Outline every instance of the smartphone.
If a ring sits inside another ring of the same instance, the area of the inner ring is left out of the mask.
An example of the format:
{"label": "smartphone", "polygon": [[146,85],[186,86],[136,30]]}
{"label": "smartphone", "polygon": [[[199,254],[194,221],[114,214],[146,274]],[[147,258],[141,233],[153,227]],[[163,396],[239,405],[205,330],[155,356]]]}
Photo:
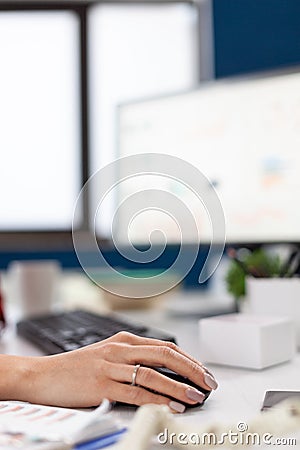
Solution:
{"label": "smartphone", "polygon": [[300,391],[281,391],[277,390],[279,391],[266,391],[261,410],[264,411],[268,410],[284,400],[292,398],[296,398],[300,401]]}

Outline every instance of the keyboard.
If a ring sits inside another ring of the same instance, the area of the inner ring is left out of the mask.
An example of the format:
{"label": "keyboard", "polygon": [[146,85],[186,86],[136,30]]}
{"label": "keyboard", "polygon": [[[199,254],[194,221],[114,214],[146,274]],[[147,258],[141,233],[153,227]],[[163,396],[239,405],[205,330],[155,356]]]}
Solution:
{"label": "keyboard", "polygon": [[175,338],[162,331],[141,324],[131,323],[121,320],[113,315],[100,315],[81,310],[72,311],[56,314],[51,314],[21,321],[17,325],[17,333],[24,338],[30,341],[39,347],[48,354],[55,354],[70,351],[105,339],[120,331],[126,331],[141,336],[154,338],[162,340],[176,342]]}

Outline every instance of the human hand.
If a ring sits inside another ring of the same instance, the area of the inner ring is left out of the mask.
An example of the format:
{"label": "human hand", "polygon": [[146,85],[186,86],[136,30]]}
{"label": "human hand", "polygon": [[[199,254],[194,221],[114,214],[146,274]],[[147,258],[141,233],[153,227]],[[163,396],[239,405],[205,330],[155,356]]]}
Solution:
{"label": "human hand", "polygon": [[[105,340],[67,353],[51,356],[36,358],[31,358],[31,376],[24,400],[45,404],[69,407],[87,407],[99,405],[104,397],[112,401],[119,401],[131,404],[140,405],[151,403],[168,405],[174,412],[184,412],[184,407],[182,402],[191,404],[200,403],[204,400],[204,394],[186,384],[180,383],[154,371],[150,367],[166,367],[186,377],[198,385],[208,390],[216,389],[217,384],[211,373],[198,361],[186,353],[173,343],[138,336],[125,332],[121,332]],[[136,364],[141,364],[136,373],[135,385],[131,385]],[[171,401],[167,396],[173,397],[177,401]],[[144,389],[146,388],[159,393],[154,393]]]}

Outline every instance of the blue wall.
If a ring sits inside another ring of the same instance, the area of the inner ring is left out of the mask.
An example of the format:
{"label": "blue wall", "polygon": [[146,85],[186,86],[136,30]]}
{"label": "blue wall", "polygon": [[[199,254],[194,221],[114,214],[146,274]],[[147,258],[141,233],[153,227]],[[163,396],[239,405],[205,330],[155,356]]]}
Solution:
{"label": "blue wall", "polygon": [[300,0],[213,0],[215,52],[215,63],[216,77],[221,77],[300,64]]}
{"label": "blue wall", "polygon": [[[6,269],[11,261],[16,260],[33,260],[56,259],[60,261],[62,267],[68,269],[81,269],[75,252],[70,250],[71,251],[50,251],[18,252],[0,252],[0,269]],[[209,247],[202,245],[201,249],[191,270],[187,276],[186,276],[183,284],[187,288],[201,287],[202,288],[207,286],[207,282],[202,285],[199,285],[198,278],[208,253]],[[168,247],[166,251],[162,254],[160,258],[147,265],[146,269],[164,269],[170,267],[175,260],[178,254],[179,246],[173,245]],[[115,267],[119,267],[127,269],[132,269],[141,268],[141,265],[127,260],[115,251],[107,249],[108,250],[103,250],[103,254],[111,266]],[[91,264],[93,260],[92,253],[89,257],[90,257]],[[97,257],[94,261],[98,261]]]}

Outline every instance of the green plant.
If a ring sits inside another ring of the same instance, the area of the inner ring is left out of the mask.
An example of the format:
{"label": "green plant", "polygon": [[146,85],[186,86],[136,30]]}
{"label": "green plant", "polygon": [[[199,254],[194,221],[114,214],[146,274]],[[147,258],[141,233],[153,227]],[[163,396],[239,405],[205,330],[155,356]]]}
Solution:
{"label": "green plant", "polygon": [[236,300],[245,296],[245,280],[246,274],[259,278],[279,277],[282,266],[281,260],[278,255],[273,255],[269,254],[263,250],[259,249],[249,253],[241,260],[232,259],[228,272],[225,279],[228,292],[232,294]]}

